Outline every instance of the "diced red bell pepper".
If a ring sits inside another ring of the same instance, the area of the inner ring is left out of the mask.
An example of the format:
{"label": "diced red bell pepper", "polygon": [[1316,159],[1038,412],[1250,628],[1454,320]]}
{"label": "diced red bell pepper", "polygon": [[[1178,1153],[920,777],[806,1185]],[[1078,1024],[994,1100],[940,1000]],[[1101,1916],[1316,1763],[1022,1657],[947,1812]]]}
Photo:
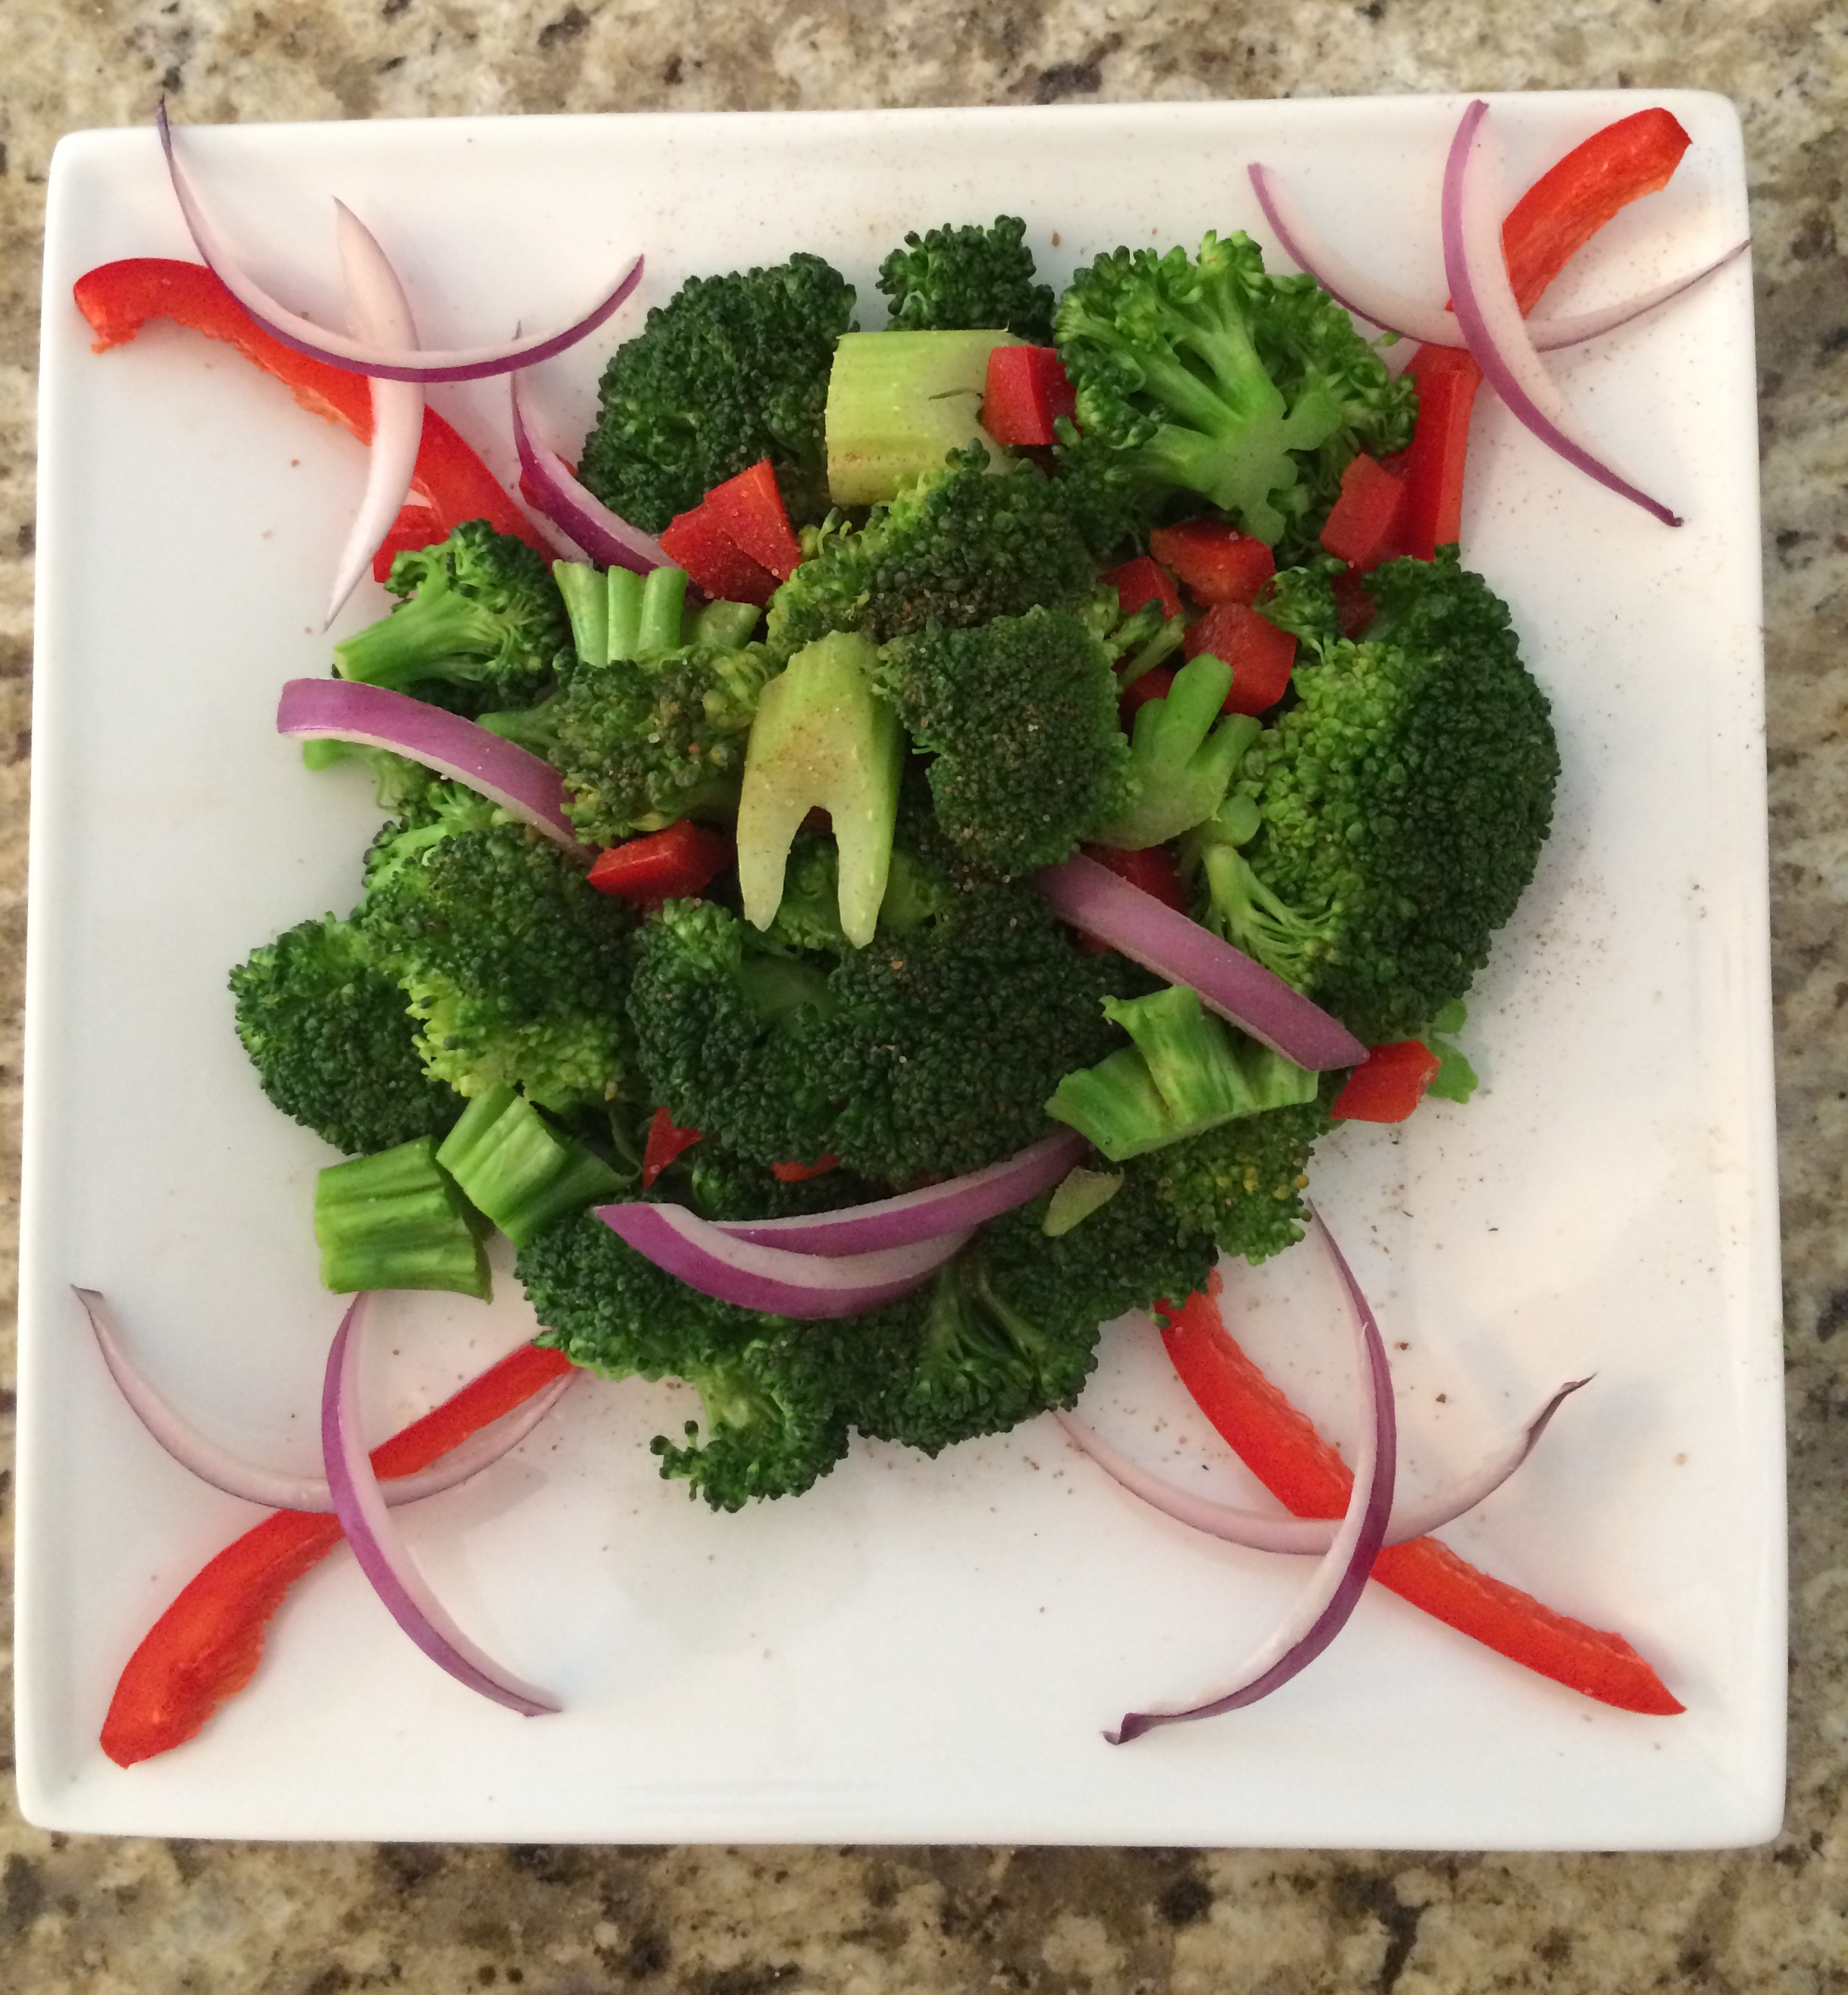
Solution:
{"label": "diced red bell pepper", "polygon": [[[780,579],[787,580],[802,558],[800,545],[792,529],[770,458],[767,457],[709,491],[702,504],[723,531],[748,558]],[[753,600],[756,598],[727,595],[724,600]]]}
{"label": "diced red bell pepper", "polygon": [[1439,1059],[1420,1042],[1414,1039],[1382,1044],[1370,1049],[1365,1062],[1353,1070],[1330,1111],[1334,1119],[1392,1123],[1404,1121],[1415,1111],[1440,1066]]}
{"label": "diced red bell pepper", "polygon": [[769,1166],[773,1176],[781,1182],[788,1183],[803,1182],[830,1173],[838,1168],[839,1159],[830,1153],[823,1153],[813,1162],[774,1162]]}
{"label": "diced red bell pepper", "polygon": [[1331,577],[1331,585],[1339,629],[1343,637],[1353,640],[1362,636],[1378,611],[1376,599],[1367,589],[1361,576],[1351,568],[1344,568]]}
{"label": "diced red bell pepper", "polygon": [[1269,545],[1221,521],[1200,519],[1153,531],[1150,536],[1151,554],[1173,572],[1197,601],[1207,605],[1225,603],[1254,604],[1276,573],[1275,556]]}
{"label": "diced red bell pepper", "polygon": [[1403,481],[1364,453],[1355,457],[1344,471],[1338,496],[1321,533],[1322,546],[1359,571],[1367,571],[1393,553],[1406,495]]}
{"label": "diced red bell pepper", "polygon": [[[1427,1536],[1383,1549],[1375,1561],[1372,1578],[1428,1614],[1523,1667],[1582,1694],[1617,1708],[1648,1715],[1671,1715],[1685,1709],[1643,1657],[1623,1637],[1571,1619],[1466,1563],[1440,1541]],[[1171,1320],[1163,1333],[1165,1346],[1184,1385],[1211,1423],[1270,1492],[1297,1516],[1334,1518],[1345,1512],[1352,1488],[1352,1472],[1314,1427],[1251,1361],[1224,1327],[1217,1303],[1208,1295],[1197,1294],[1177,1311],[1162,1307]]]}
{"label": "diced red bell pepper", "polygon": [[641,1188],[647,1189],[683,1152],[702,1140],[702,1131],[696,1128],[685,1130],[675,1126],[667,1108],[664,1106],[657,1108],[646,1136],[641,1176]]}
{"label": "diced red bell pepper", "polygon": [[1172,578],[1152,558],[1141,555],[1104,572],[1099,580],[1117,589],[1121,615],[1128,618],[1152,601],[1162,603],[1165,619],[1181,613],[1181,599]]}
{"label": "diced red bell pepper", "polygon": [[1215,604],[1189,627],[1183,647],[1188,658],[1209,653],[1233,668],[1233,682],[1222,710],[1255,716],[1267,711],[1286,691],[1295,658],[1297,640],[1254,609],[1241,603],[1226,601]]}
{"label": "diced red bell pepper", "polygon": [[1462,496],[1472,414],[1482,374],[1468,354],[1458,350],[1427,345],[1421,348],[1406,370],[1417,385],[1419,410],[1411,445],[1403,455],[1404,490],[1397,542],[1403,554],[1415,559],[1431,560],[1438,548],[1460,540]]}
{"label": "diced red bell pepper", "polygon": [[714,599],[766,604],[777,585],[776,576],[745,551],[726,530],[707,500],[674,518],[658,537],[662,549],[673,562],[685,569],[696,585]]}
{"label": "diced red bell pepper", "polygon": [[1166,846],[1156,846],[1130,851],[1102,846],[1084,846],[1084,854],[1164,905],[1179,912],[1187,912],[1187,899],[1173,855]]}
{"label": "diced red bell pepper", "polygon": [[1056,441],[1056,419],[1075,416],[1075,393],[1053,347],[998,345],[989,354],[980,421],[994,441],[1007,446],[1044,446]]}
{"label": "diced red bell pepper", "polygon": [[638,901],[655,901],[699,896],[714,878],[735,863],[735,846],[727,835],[683,819],[661,832],[640,836],[599,852],[588,874],[589,884],[604,893]]}
{"label": "diced red bell pepper", "polygon": [[1125,733],[1131,730],[1135,714],[1149,701],[1165,699],[1173,685],[1175,675],[1172,668],[1152,667],[1142,672],[1122,692],[1119,704],[1120,722]]}

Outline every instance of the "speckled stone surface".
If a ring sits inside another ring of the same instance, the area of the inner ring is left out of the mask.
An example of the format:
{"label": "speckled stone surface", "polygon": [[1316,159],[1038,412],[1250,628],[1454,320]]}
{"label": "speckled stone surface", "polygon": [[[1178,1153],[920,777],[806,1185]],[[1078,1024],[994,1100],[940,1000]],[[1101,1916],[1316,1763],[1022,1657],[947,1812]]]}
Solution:
{"label": "speckled stone surface", "polygon": [[1848,1841],[1839,1822],[1848,1750],[1848,1238],[1841,1219],[1848,1145],[1848,292],[1839,241],[1848,234],[1848,15],[1827,0],[1567,0],[1545,12],[1507,0],[1005,0],[989,8],[907,0],[881,11],[843,0],[472,5],[468,0],[280,0],[259,9],[211,0],[0,0],[0,1256],[9,1265],[15,1210],[33,555],[33,404],[43,176],[62,131],[138,121],[158,87],[197,122],[658,108],[764,108],[1291,95],[1622,84],[1716,89],[1740,103],[1750,163],[1760,314],[1772,805],[1773,901],[1791,1445],[1793,1660],[1790,1813],[1778,1843],[1750,1853],[1676,1857],[1434,1857],[998,1849],[673,1850],[210,1846],[46,1837],[0,1799],[0,1987],[40,1995],[241,1995],[517,1987],[536,1995],[755,1995],[775,1988],[837,1995],[1034,1989],[1058,1995],[1558,1990],[1848,1990]]}

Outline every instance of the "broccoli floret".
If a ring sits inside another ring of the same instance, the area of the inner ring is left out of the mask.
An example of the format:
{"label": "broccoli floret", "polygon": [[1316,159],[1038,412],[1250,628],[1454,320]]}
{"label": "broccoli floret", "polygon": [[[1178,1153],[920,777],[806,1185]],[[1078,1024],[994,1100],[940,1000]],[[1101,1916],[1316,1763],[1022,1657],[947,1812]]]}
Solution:
{"label": "broccoli floret", "polygon": [[625,902],[596,892],[558,846],[523,826],[503,821],[466,829],[406,822],[376,841],[360,922],[380,960],[400,980],[421,1028],[418,1042],[428,1070],[468,1097],[501,1086],[518,1086],[538,1104],[558,1111],[601,1104],[619,1090],[630,1065],[623,1008],[632,916]]}
{"label": "broccoli floret", "polygon": [[1310,545],[1337,495],[1341,470],[1362,449],[1382,457],[1407,446],[1415,410],[1415,391],[1408,380],[1393,381],[1346,314],[1307,276],[1266,276],[1258,246],[1242,233],[1223,239],[1209,232],[1195,260],[1182,251],[1115,250],[1078,273],[1057,309],[1056,338],[1061,359],[1077,391],[1077,416],[1087,449],[1070,468],[1096,486],[1088,454],[1100,444],[1114,448],[1132,479],[1153,497],[1177,491],[1201,495],[1262,540],[1292,549]]}
{"label": "broccoli floret", "polygon": [[1506,607],[1480,578],[1462,568],[1453,547],[1431,562],[1394,561],[1369,577],[1379,609],[1363,641],[1343,640],[1333,623],[1304,638],[1314,658],[1295,673],[1296,702],[1259,737],[1221,812],[1189,841],[1204,876],[1209,923],[1331,1011],[1369,1044],[1413,1035],[1466,990],[1530,877],[1548,829],[1560,764],[1546,696],[1523,666]]}
{"label": "broccoli floret", "polygon": [[833,630],[859,630],[879,644],[934,624],[957,629],[1034,608],[1076,608],[1091,596],[1095,572],[1084,537],[1066,510],[1060,486],[1023,463],[991,471],[985,452],[977,445],[950,455],[942,470],[916,481],[888,506],[877,507],[860,532],[836,527],[820,534],[814,552],[771,599],[767,641],[782,657]]}
{"label": "broccoli floret", "polygon": [[818,521],[827,508],[823,411],[836,340],[853,324],[854,289],[820,258],[800,252],[777,266],[689,280],[666,304],[650,311],[642,332],[617,349],[601,378],[599,416],[582,452],[579,475],[596,496],[634,525],[658,534],[679,513],[696,506],[710,489],[768,455],[793,522]]}
{"label": "broccoli floret", "polygon": [[389,1149],[419,1136],[442,1135],[453,1124],[464,1104],[452,1088],[426,1076],[404,991],[378,964],[367,936],[352,922],[331,915],[301,924],[256,949],[230,974],[237,1031],[264,1092],[276,1106],[350,1155]]}
{"label": "broccoli floret", "polygon": [[1231,667],[1204,653],[1191,659],[1176,672],[1165,696],[1146,701],[1137,709],[1130,737],[1128,800],[1125,807],[1097,829],[1097,842],[1125,850],[1139,850],[1166,843],[1211,816],[1221,803],[1237,764],[1259,733],[1258,722],[1246,715],[1222,715],[1223,703],[1233,682]]}
{"label": "broccoli floret", "polygon": [[1024,221],[1004,215],[988,225],[943,226],[920,235],[914,232],[883,261],[878,285],[889,304],[891,327],[906,330],[1005,329],[1036,345],[1051,344],[1054,294],[1049,287],[1037,283],[1033,255],[1026,246]]}
{"label": "broccoli floret", "polygon": [[929,777],[939,826],[953,847],[975,868],[1008,879],[1065,860],[1097,826],[1124,809],[1133,792],[1128,744],[1118,720],[1118,688],[1107,647],[1077,613],[1039,608],[960,630],[933,627],[884,647],[877,684],[897,707],[916,746],[932,753]]}
{"label": "broccoli floret", "polygon": [[334,647],[337,671],[345,678],[409,692],[470,714],[492,706],[526,703],[537,697],[574,654],[565,604],[543,558],[525,542],[476,520],[460,524],[441,543],[395,556],[386,587],[403,600],[387,616]]}
{"label": "broccoli floret", "polygon": [[661,1196],[687,1204],[702,1217],[714,1221],[776,1218],[817,1214],[868,1201],[882,1195],[881,1190],[842,1168],[790,1180],[778,1177],[766,1166],[729,1150],[712,1137],[704,1137],[656,1182]]}

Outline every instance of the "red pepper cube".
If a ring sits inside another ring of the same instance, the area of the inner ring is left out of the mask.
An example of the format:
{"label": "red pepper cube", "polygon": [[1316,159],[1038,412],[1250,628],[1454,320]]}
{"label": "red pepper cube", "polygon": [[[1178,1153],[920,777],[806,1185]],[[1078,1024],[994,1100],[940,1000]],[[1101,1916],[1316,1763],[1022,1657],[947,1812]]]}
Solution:
{"label": "red pepper cube", "polygon": [[1151,554],[1173,572],[1199,603],[1253,604],[1276,573],[1275,556],[1269,545],[1222,521],[1201,519],[1155,531],[1150,536]]}
{"label": "red pepper cube", "polygon": [[[709,491],[702,506],[747,556],[780,579],[787,580],[802,559],[801,548],[791,525],[770,458],[767,457]],[[725,599],[755,601],[755,597],[728,596]]]}
{"label": "red pepper cube", "polygon": [[1020,345],[997,345],[989,354],[981,417],[981,425],[997,443],[1009,446],[1044,446],[1056,441],[1055,423],[1059,417],[1071,418],[1075,414],[1075,393],[1053,348]]}
{"label": "red pepper cube", "polygon": [[1242,603],[1217,603],[1190,627],[1183,645],[1188,658],[1208,653],[1232,667],[1233,684],[1225,703],[1225,712],[1257,716],[1277,702],[1287,688],[1295,658],[1297,640]]}
{"label": "red pepper cube", "polygon": [[717,875],[736,862],[732,840],[722,833],[683,819],[660,833],[643,835],[599,852],[587,876],[591,886],[610,894],[643,901],[698,897]]}
{"label": "red pepper cube", "polygon": [[1149,701],[1165,699],[1173,684],[1174,670],[1166,667],[1152,667],[1145,671],[1122,692],[1119,705],[1120,722],[1125,733],[1130,732],[1135,714]]}
{"label": "red pepper cube", "polygon": [[685,569],[697,586],[713,599],[766,604],[778,584],[775,575],[746,552],[732,537],[705,501],[699,506],[676,517],[659,537],[661,546],[670,559]]}
{"label": "red pepper cube", "polygon": [[1371,1049],[1364,1063],[1353,1070],[1330,1111],[1334,1119],[1386,1123],[1403,1121],[1413,1112],[1439,1068],[1438,1057],[1417,1039],[1386,1043]]}
{"label": "red pepper cube", "polygon": [[1130,851],[1104,846],[1087,846],[1084,854],[1164,905],[1179,912],[1187,912],[1187,901],[1174,857],[1168,847],[1160,845]]}
{"label": "red pepper cube", "polygon": [[1345,568],[1331,579],[1339,628],[1345,638],[1358,640],[1370,625],[1377,610],[1377,602],[1365,585],[1360,575],[1352,568]]}
{"label": "red pepper cube", "polygon": [[1395,552],[1407,496],[1404,482],[1364,453],[1355,457],[1344,471],[1338,496],[1321,533],[1321,545],[1356,570],[1366,572]]}
{"label": "red pepper cube", "polygon": [[685,1151],[702,1140],[702,1132],[698,1129],[682,1129],[674,1125],[665,1106],[657,1108],[647,1134],[640,1183],[644,1190],[651,1186],[657,1177]]}
{"label": "red pepper cube", "polygon": [[1099,580],[1117,588],[1121,614],[1128,618],[1152,601],[1160,601],[1165,617],[1170,618],[1181,613],[1181,600],[1172,578],[1153,558],[1142,555],[1104,572]]}

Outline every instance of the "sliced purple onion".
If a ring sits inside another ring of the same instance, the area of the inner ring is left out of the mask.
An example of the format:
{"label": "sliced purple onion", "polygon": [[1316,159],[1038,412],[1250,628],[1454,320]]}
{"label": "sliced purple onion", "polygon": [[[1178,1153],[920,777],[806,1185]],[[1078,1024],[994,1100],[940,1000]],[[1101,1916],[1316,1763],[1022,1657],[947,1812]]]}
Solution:
{"label": "sliced purple onion", "polygon": [[[136,1366],[101,1293],[77,1286],[74,1290],[87,1313],[105,1364],[132,1411],[169,1455],[201,1480],[225,1493],[270,1508],[326,1515],[335,1509],[325,1478],[273,1471],[244,1461],[200,1433]],[[469,1437],[430,1467],[412,1474],[387,1479],[382,1486],[385,1503],[393,1508],[417,1502],[465,1482],[511,1451],[543,1420],[579,1375],[575,1371],[558,1379],[524,1405]]]}
{"label": "sliced purple onion", "polygon": [[324,1457],[335,1512],[362,1569],[392,1617],[423,1652],[458,1681],[493,1701],[530,1717],[562,1708],[548,1692],[527,1684],[489,1657],[455,1622],[414,1565],[386,1505],[362,1435],[359,1399],[359,1336],[369,1297],[363,1291],[349,1304],[330,1348],[322,1397],[321,1430]]}
{"label": "sliced purple onion", "polygon": [[1323,1652],[1344,1627],[1361,1598],[1390,1523],[1396,1477],[1396,1431],[1392,1383],[1386,1350],[1374,1314],[1334,1239],[1317,1214],[1312,1213],[1310,1228],[1334,1261],[1347,1293],[1359,1358],[1362,1400],[1352,1495],[1347,1510],[1324,1558],[1292,1611],[1226,1687],[1199,1703],[1128,1713],[1116,1731],[1105,1735],[1111,1743],[1124,1743],[1160,1725],[1209,1717],[1255,1704],[1288,1682]]}
{"label": "sliced purple onion", "polygon": [[[1326,242],[1314,235],[1290,205],[1280,184],[1266,167],[1253,163],[1247,171],[1261,209],[1284,252],[1348,311],[1383,329],[1425,344],[1463,351],[1466,345],[1455,314],[1446,307],[1412,297],[1361,270]],[[1742,239],[1699,268],[1606,307],[1569,314],[1537,314],[1526,322],[1535,350],[1544,353],[1568,348],[1612,331],[1689,290],[1744,252],[1750,241]]]}
{"label": "sliced purple onion", "polygon": [[575,857],[588,861],[590,853],[579,843],[564,808],[565,789],[556,772],[543,759],[471,721],[390,688],[338,679],[297,678],[285,682],[279,702],[277,728],[283,735],[338,740],[390,750],[467,785],[553,840]]}
{"label": "sliced purple onion", "polygon": [[1352,1066],[1365,1059],[1367,1050],[1340,1022],[1250,956],[1089,857],[1080,854],[1036,875],[1034,883],[1061,918],[1168,980],[1194,989],[1206,1006],[1285,1057],[1314,1072]]}
{"label": "sliced purple onion", "polygon": [[1667,526],[1679,527],[1681,518],[1613,469],[1572,433],[1572,417],[1533,345],[1509,279],[1502,246],[1499,197],[1490,176],[1477,163],[1487,104],[1478,98],[1467,108],[1452,141],[1444,177],[1441,215],[1444,269],[1465,343],[1487,380],[1520,422],[1557,454],[1599,483],[1638,505]]}
{"label": "sliced purple onion", "polygon": [[[374,378],[369,382],[373,420],[366,489],[338,561],[324,628],[331,624],[361,579],[408,496],[421,441],[425,395],[421,383]],[[336,233],[344,276],[349,328],[356,337],[415,347],[418,342],[414,318],[401,281],[381,246],[349,208],[335,200]]]}
{"label": "sliced purple onion", "polygon": [[595,1214],[641,1255],[701,1293],[740,1307],[799,1320],[838,1318],[863,1313],[922,1286],[970,1238],[967,1229],[875,1252],[832,1256],[796,1252],[738,1239],[676,1204],[633,1202],[596,1207]]}
{"label": "sliced purple onion", "polygon": [[[1245,1548],[1282,1554],[1320,1555],[1329,1551],[1337,1531],[1336,1519],[1298,1518],[1225,1505],[1171,1483],[1125,1454],[1073,1413],[1056,1410],[1054,1416],[1073,1443],[1125,1489],[1183,1525]],[[1468,1475],[1417,1502],[1395,1505],[1384,1543],[1393,1546],[1434,1532],[1478,1506],[1506,1482],[1527,1459],[1565,1398],[1590,1382],[1582,1378],[1561,1386],[1529,1423]]]}
{"label": "sliced purple onion", "polygon": [[1076,1131],[1060,1129],[1002,1161],[970,1174],[895,1197],[814,1215],[757,1221],[715,1222],[717,1230],[737,1240],[831,1258],[899,1248],[970,1230],[1055,1186],[1091,1148]]}
{"label": "sliced purple onion", "polygon": [[603,325],[631,295],[641,278],[644,259],[639,256],[591,309],[559,331],[495,345],[455,349],[420,349],[416,345],[340,335],[287,310],[242,268],[225,234],[200,200],[177,157],[163,101],[156,106],[156,125],[176,198],[200,256],[256,321],[290,349],[341,369],[378,379],[424,383],[469,380],[504,374],[565,352]]}
{"label": "sliced purple onion", "polygon": [[658,541],[621,518],[588,491],[538,431],[527,398],[524,369],[511,376],[512,431],[523,475],[522,486],[534,506],[596,562],[643,573],[672,564]]}

